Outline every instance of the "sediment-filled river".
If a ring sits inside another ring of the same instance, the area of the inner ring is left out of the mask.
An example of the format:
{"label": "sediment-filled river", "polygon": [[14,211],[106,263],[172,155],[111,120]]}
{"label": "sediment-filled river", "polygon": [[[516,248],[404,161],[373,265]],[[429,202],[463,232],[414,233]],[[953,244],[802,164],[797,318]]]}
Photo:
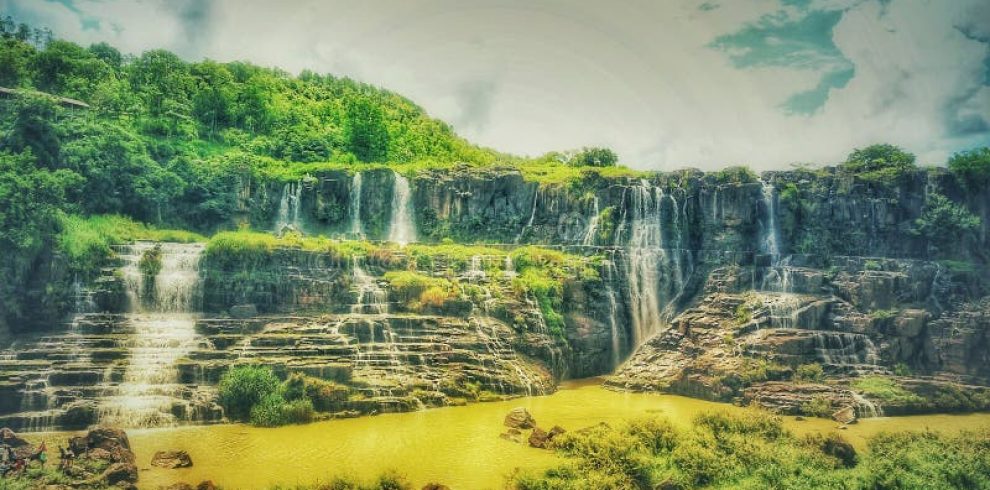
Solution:
{"label": "sediment-filled river", "polygon": [[[729,405],[670,395],[623,393],[603,389],[596,379],[565,383],[556,394],[424,411],[330,421],[271,429],[257,428],[239,424],[136,430],[128,431],[141,470],[139,488],[152,489],[178,482],[196,483],[208,479],[228,489],[249,489],[312,483],[344,475],[370,480],[386,470],[395,468],[419,486],[435,480],[457,489],[502,488],[506,476],[517,468],[526,471],[545,469],[563,460],[552,453],[501,439],[503,416],[514,407],[527,407],[542,428],[559,425],[571,431],[602,422],[613,423],[648,415],[663,416],[686,426],[697,413],[708,410],[741,410]],[[866,419],[843,430],[843,436],[862,449],[867,437],[885,430],[921,430],[956,431],[990,426],[990,414],[936,415]],[[158,450],[185,450],[192,456],[193,468],[170,470],[150,467],[151,456]],[[823,419],[796,420],[787,416],[785,424],[796,433],[838,430],[835,422]],[[31,439],[62,439],[56,434],[35,434]]]}

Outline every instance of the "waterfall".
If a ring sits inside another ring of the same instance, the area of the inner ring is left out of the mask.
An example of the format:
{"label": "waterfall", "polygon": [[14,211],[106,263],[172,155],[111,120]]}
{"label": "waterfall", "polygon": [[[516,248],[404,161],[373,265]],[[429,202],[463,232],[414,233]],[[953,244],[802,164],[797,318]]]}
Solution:
{"label": "waterfall", "polygon": [[[107,387],[108,394],[99,401],[99,423],[125,427],[155,427],[175,425],[179,419],[175,409],[183,404],[183,386],[179,384],[175,363],[197,346],[199,338],[195,331],[196,316],[192,313],[198,307],[199,285],[199,260],[204,248],[203,244],[189,244],[140,242],[122,248],[121,259],[125,262],[122,271],[132,308],[126,320],[133,333],[122,339],[121,344],[128,349],[128,360],[121,385]],[[156,255],[161,267],[150,284],[146,281],[152,277],[141,270],[141,260],[155,260]]]}
{"label": "waterfall", "polygon": [[631,234],[628,244],[629,260],[627,278],[632,308],[633,338],[633,345],[638,346],[657,330],[662,323],[658,271],[664,254],[662,233],[661,206],[662,191],[654,188],[645,180],[632,189],[631,216],[630,222]]}
{"label": "waterfall", "polygon": [[388,312],[387,295],[386,291],[380,287],[374,277],[370,276],[361,266],[359,257],[354,257],[352,261],[352,268],[353,280],[356,287],[357,302],[351,308],[352,314],[364,314],[369,312],[373,314],[383,314]]}
{"label": "waterfall", "polygon": [[875,418],[884,416],[882,408],[880,405],[875,403],[853,390],[851,393],[853,398],[857,405],[856,410],[858,418]]}
{"label": "waterfall", "polygon": [[394,177],[391,222],[389,232],[389,241],[404,245],[417,240],[411,201],[411,192],[409,181],[403,176],[398,173],[394,173]]}
{"label": "waterfall", "polygon": [[527,230],[531,229],[534,223],[537,210],[538,201],[540,189],[538,185],[535,191],[531,207],[531,213],[526,224],[516,237],[513,243],[520,243],[524,234]]}
{"label": "waterfall", "polygon": [[302,231],[301,207],[302,187],[302,182],[295,182],[293,183],[285,183],[282,189],[276,221],[275,228],[275,233],[281,233],[287,228],[298,232]]}
{"label": "waterfall", "polygon": [[780,232],[777,221],[777,200],[774,186],[770,182],[762,181],[762,193],[765,211],[767,215],[763,223],[764,231],[763,229],[762,251],[771,256],[771,262],[775,263],[780,255],[780,250],[779,246],[780,238]]}
{"label": "waterfall", "polygon": [[595,241],[595,237],[599,224],[599,216],[600,212],[599,205],[599,199],[596,195],[593,200],[593,213],[588,223],[582,242],[583,245],[588,246],[594,245]]}
{"label": "waterfall", "polygon": [[619,330],[617,294],[613,285],[619,275],[614,261],[614,257],[610,257],[610,259],[605,261],[603,265],[605,272],[606,296],[608,300],[609,324],[611,344],[611,366],[614,371],[620,365],[622,353]]}
{"label": "waterfall", "polygon": [[866,335],[843,332],[818,331],[814,332],[815,353],[822,363],[832,365],[850,365],[877,364],[880,360],[875,345]]}
{"label": "waterfall", "polygon": [[350,194],[350,231],[356,239],[364,236],[363,228],[361,220],[362,176],[360,172],[355,172],[352,178],[352,182]]}

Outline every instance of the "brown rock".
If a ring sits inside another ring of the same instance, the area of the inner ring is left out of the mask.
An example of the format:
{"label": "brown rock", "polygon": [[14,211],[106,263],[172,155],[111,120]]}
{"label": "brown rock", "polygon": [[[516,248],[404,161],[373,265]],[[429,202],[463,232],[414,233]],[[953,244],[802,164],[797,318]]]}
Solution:
{"label": "brown rock", "polygon": [[193,462],[187,452],[179,450],[181,451],[159,451],[155,453],[151,461],[151,465],[169,469],[186,468],[193,466]]}
{"label": "brown rock", "polygon": [[537,427],[533,431],[530,435],[528,442],[530,446],[535,448],[546,449],[548,446],[550,441],[549,434],[543,430]]}
{"label": "brown rock", "polygon": [[158,487],[162,490],[195,490],[195,487],[187,483],[177,483],[164,487]]}
{"label": "brown rock", "polygon": [[510,411],[506,416],[504,420],[504,425],[508,427],[519,429],[530,429],[536,427],[536,421],[527,409],[519,407]]}
{"label": "brown rock", "polygon": [[843,424],[848,424],[854,422],[856,419],[856,412],[854,407],[850,406],[846,406],[832,414],[832,419]]}
{"label": "brown rock", "polygon": [[210,480],[206,480],[201,482],[197,485],[196,490],[217,490],[217,488],[215,484]]}
{"label": "brown rock", "polygon": [[88,480],[81,482],[75,486],[95,486],[99,485],[112,486],[118,486],[126,488],[132,488],[138,479],[138,469],[133,463],[114,463],[106,469],[103,473]]}
{"label": "brown rock", "polygon": [[115,462],[134,463],[134,455],[130,448],[129,441],[126,434],[123,430],[106,427],[96,427],[88,432],[86,437],[87,447],[91,449],[99,448],[108,451],[111,455],[111,460]]}
{"label": "brown rock", "polygon": [[28,442],[22,438],[16,435],[14,431],[8,428],[2,428],[0,431],[0,444],[9,446],[13,448],[16,448],[28,445]]}
{"label": "brown rock", "polygon": [[548,433],[539,428],[535,428],[528,439],[529,444],[531,447],[545,449],[550,448],[553,439],[567,431],[559,426],[554,426]]}

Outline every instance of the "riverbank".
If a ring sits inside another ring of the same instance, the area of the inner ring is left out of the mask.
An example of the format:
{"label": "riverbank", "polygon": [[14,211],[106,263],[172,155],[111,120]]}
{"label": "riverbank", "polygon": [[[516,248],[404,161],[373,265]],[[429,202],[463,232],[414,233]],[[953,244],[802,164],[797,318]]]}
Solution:
{"label": "riverbank", "polygon": [[[417,487],[436,481],[454,488],[501,488],[507,476],[516,469],[537,472],[560,464],[565,459],[554,453],[501,439],[504,415],[514,407],[525,407],[534,415],[540,428],[558,425],[571,431],[602,423],[618,425],[627,420],[647,416],[666,417],[677,427],[686,428],[697,414],[714,410],[743,411],[740,407],[671,395],[615,392],[602,388],[598,379],[565,382],[556,394],[406,413],[330,421],[268,429],[238,424],[135,430],[128,432],[140,472],[139,489],[153,489],[179,482],[193,483],[209,479],[224,488],[262,488],[311,484],[341,475],[369,481],[391,468],[406,476]],[[860,451],[865,447],[867,438],[885,431],[929,429],[953,434],[965,429],[990,428],[990,413],[958,415],[933,415],[864,419],[841,430],[836,422],[824,419],[783,417],[784,426],[796,435],[838,432]],[[155,451],[185,450],[193,460],[193,467],[174,470],[152,467],[149,463]],[[58,433],[28,435],[31,441],[64,437]]]}

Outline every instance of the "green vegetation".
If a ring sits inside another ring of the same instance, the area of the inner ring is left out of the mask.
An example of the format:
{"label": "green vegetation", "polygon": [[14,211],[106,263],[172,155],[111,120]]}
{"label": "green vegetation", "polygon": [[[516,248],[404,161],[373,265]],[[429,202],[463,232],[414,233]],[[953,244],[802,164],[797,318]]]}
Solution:
{"label": "green vegetation", "polygon": [[[362,482],[353,478],[345,477],[336,477],[325,483],[319,483],[312,485],[302,485],[291,487],[274,486],[271,490],[413,490],[415,487],[402,475],[394,471],[388,471],[381,475],[372,482]],[[444,487],[437,485],[435,487],[428,484],[423,489],[435,488],[439,489]]]}
{"label": "green vegetation", "polygon": [[926,239],[931,247],[942,253],[955,251],[966,244],[968,235],[978,229],[981,224],[980,218],[971,213],[963,206],[952,201],[943,195],[932,193],[926,200],[922,215],[915,221],[911,232]]}
{"label": "green vegetation", "polygon": [[613,427],[604,424],[565,434],[554,441],[556,450],[570,459],[567,463],[540,474],[516,474],[512,483],[515,488],[526,490],[546,490],[587,488],[610,489],[699,488],[782,488],[917,489],[938,488],[955,489],[990,488],[990,447],[986,443],[990,434],[983,432],[948,436],[929,432],[881,434],[869,441],[866,452],[861,454],[836,434],[798,437],[784,430],[778,417],[754,410],[738,415],[718,412],[699,415],[688,429],[679,430],[664,419],[644,419]]}
{"label": "green vegetation", "polygon": [[950,158],[948,162],[948,168],[953,172],[960,177],[961,181],[968,187],[975,190],[980,189],[990,183],[990,147],[984,147],[957,153]]}
{"label": "green vegetation", "polygon": [[865,148],[857,149],[850,153],[845,162],[839,165],[840,171],[857,176],[865,181],[877,184],[887,185],[896,183],[915,169],[915,156],[894,145],[886,144],[875,144]]}
{"label": "green vegetation", "polygon": [[236,421],[249,421],[254,414],[256,406],[270,400],[271,396],[279,396],[279,380],[270,368],[257,366],[239,366],[231,369],[223,375],[218,386],[219,401],[224,408],[227,417]]}
{"label": "green vegetation", "polygon": [[908,404],[920,403],[924,401],[922,397],[903,388],[892,378],[881,376],[865,376],[853,380],[850,386],[854,389],[861,392],[871,398],[879,400],[886,403],[893,403],[905,405]]}
{"label": "green vegetation", "polygon": [[824,380],[824,371],[821,365],[817,363],[811,363],[809,364],[803,364],[796,367],[794,372],[793,381],[800,383],[818,383]]}

